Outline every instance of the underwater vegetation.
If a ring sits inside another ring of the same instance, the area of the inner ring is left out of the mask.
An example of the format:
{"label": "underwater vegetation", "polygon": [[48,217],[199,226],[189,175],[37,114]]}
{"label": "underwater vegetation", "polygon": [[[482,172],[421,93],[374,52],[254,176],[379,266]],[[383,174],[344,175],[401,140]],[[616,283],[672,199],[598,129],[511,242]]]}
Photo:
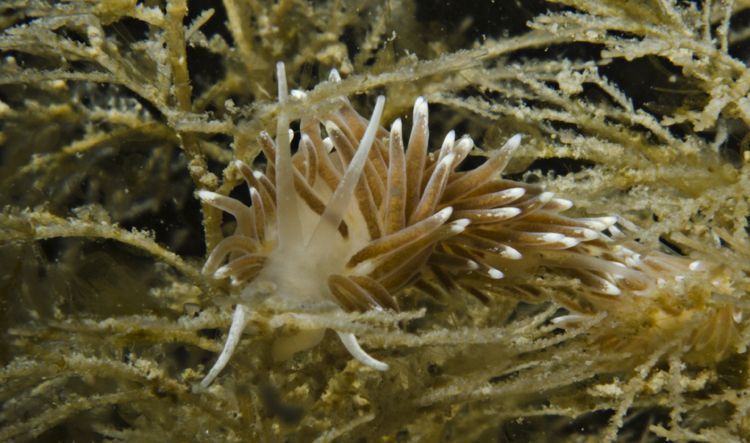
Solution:
{"label": "underwater vegetation", "polygon": [[443,2],[435,0],[267,1],[10,1],[0,3],[0,332],[0,441],[742,441],[750,432],[748,371],[750,131],[750,3],[745,1],[593,0]]}

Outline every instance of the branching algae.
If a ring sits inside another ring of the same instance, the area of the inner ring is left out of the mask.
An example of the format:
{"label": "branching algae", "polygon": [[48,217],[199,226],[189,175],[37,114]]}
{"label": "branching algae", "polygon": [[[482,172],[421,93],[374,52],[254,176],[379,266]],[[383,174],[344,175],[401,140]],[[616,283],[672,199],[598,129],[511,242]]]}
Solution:
{"label": "branching algae", "polygon": [[0,440],[16,441],[561,441],[740,441],[748,432],[747,320],[750,258],[748,235],[748,47],[750,8],[743,2],[614,1],[543,1],[522,7],[483,1],[457,7],[429,1],[268,2],[227,0],[210,8],[201,2],[123,2],[7,2],[2,5],[0,87],[2,320]]}

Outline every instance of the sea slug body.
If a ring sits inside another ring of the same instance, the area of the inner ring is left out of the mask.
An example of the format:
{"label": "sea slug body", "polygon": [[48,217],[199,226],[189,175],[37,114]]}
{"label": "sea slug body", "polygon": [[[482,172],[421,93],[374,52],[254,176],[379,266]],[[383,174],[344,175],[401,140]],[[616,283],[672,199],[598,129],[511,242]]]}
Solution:
{"label": "sea slug body", "polygon": [[[228,362],[246,326],[248,305],[261,294],[282,298],[301,309],[312,306],[349,311],[398,310],[395,294],[430,271],[443,285],[477,294],[509,275],[533,271],[540,268],[580,280],[583,300],[561,300],[572,313],[568,320],[597,310],[597,302],[615,299],[624,293],[647,295],[657,284],[653,271],[667,268],[675,275],[689,271],[690,261],[658,254],[645,257],[633,246],[616,244],[611,237],[618,221],[617,217],[574,218],[563,215],[573,204],[534,185],[504,179],[500,176],[522,140],[516,133],[501,148],[494,150],[480,166],[466,171],[457,168],[476,147],[470,137],[449,132],[438,150],[429,152],[428,103],[422,96],[415,100],[410,137],[404,145],[401,119],[394,120],[389,131],[380,126],[385,98],[380,96],[369,120],[360,116],[343,96],[334,110],[324,115],[305,115],[299,121],[298,150],[292,155],[290,145],[296,135],[290,132],[288,116],[279,112],[275,139],[263,132],[259,140],[267,161],[264,172],[237,161],[235,165],[249,187],[250,206],[230,197],[203,190],[196,195],[205,202],[235,217],[237,230],[212,249],[203,271],[219,279],[228,278],[242,290],[223,351],[201,384],[208,387]],[[351,333],[337,333],[351,356],[375,370],[386,370],[389,366],[366,353]],[[322,332],[304,334],[279,344],[278,355],[287,355],[316,345],[322,337]],[[296,90],[289,98],[283,64],[277,66],[279,102],[305,96]],[[340,81],[334,70],[330,81]]]}

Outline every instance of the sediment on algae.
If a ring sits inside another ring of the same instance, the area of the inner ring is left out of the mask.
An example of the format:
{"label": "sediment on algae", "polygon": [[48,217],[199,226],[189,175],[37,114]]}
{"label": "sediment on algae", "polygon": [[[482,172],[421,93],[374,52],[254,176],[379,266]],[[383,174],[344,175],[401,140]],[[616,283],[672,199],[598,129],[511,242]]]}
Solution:
{"label": "sediment on algae", "polygon": [[[733,441],[748,435],[747,402],[748,216],[748,27],[750,9],[744,2],[608,1],[555,1],[497,5],[490,1],[448,6],[436,1],[281,2],[228,0],[224,2],[6,2],[0,6],[0,226],[1,302],[0,439],[13,441],[112,440],[141,441],[357,441],[361,439],[407,441],[622,440]],[[261,168],[267,164],[257,137],[262,130],[274,132],[277,116],[325,115],[345,95],[361,115],[370,115],[377,94],[387,97],[383,123],[402,118],[406,134],[414,101],[420,95],[430,103],[430,147],[437,150],[447,131],[470,135],[476,143],[466,168],[478,166],[516,132],[524,136],[506,171],[508,178],[541,187],[573,202],[572,217],[618,216],[623,245],[703,265],[678,279],[667,270],[649,295],[590,298],[582,279],[541,269],[474,290],[445,287],[433,273],[395,294],[401,312],[324,313],[271,305],[248,313],[249,323],[231,362],[208,389],[198,385],[221,350],[238,290],[201,272],[206,255],[232,228],[233,221],[194,197],[199,188],[250,201],[234,159]],[[281,362],[273,359],[272,344],[283,336],[327,328],[322,344]],[[332,331],[352,332],[390,370],[379,373],[352,359]],[[290,86],[306,91],[304,99],[277,104],[274,65],[284,61]],[[334,67],[342,76],[340,83],[326,80]]]}

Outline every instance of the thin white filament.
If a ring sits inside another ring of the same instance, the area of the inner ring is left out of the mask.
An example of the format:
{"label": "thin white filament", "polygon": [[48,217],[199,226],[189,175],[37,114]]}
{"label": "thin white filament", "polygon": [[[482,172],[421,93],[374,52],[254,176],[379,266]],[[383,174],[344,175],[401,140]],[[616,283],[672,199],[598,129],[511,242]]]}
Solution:
{"label": "thin white filament", "polygon": [[[301,224],[298,213],[296,191],[294,185],[294,174],[291,156],[288,115],[281,109],[277,121],[275,167],[276,165],[277,219],[279,249],[288,250],[301,243]],[[285,68],[283,62],[278,62],[277,67],[278,97],[279,104],[283,106],[287,102],[288,96]]]}
{"label": "thin white filament", "polygon": [[330,239],[335,233],[344,216],[344,214],[354,195],[356,187],[364,169],[370,150],[375,140],[376,134],[383,111],[385,100],[385,96],[379,96],[365,132],[355,153],[346,171],[324,211],[307,245],[307,250],[323,247],[330,243]]}
{"label": "thin white filament", "polygon": [[386,371],[389,369],[389,365],[374,358],[361,348],[355,336],[351,333],[345,333],[336,331],[343,344],[349,353],[357,360],[366,366],[381,371]]}
{"label": "thin white filament", "polygon": [[247,315],[244,305],[238,304],[235,309],[232,321],[224,347],[217,360],[204,379],[200,383],[203,388],[207,388],[228,363],[239,341],[247,323]]}

